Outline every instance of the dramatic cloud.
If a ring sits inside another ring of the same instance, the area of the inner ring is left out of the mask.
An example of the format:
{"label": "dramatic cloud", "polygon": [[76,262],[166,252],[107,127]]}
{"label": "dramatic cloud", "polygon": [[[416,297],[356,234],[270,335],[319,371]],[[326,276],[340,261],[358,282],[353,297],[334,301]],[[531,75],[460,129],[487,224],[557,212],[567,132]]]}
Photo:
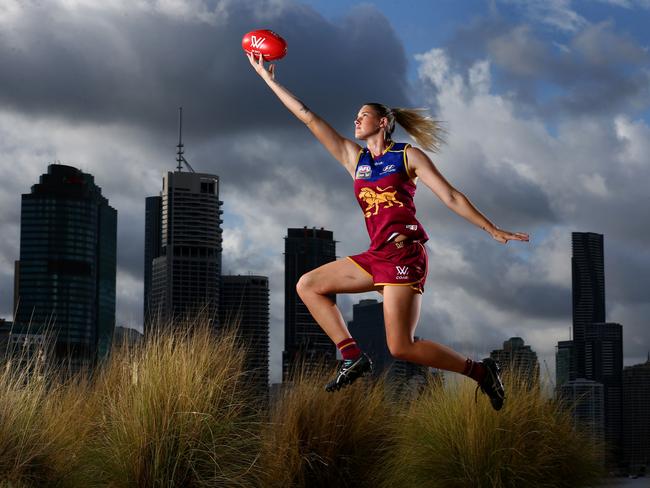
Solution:
{"label": "dramatic cloud", "polygon": [[[290,56],[278,66],[279,78],[290,86],[300,87],[298,95],[315,104],[322,99],[321,111],[335,124],[349,121],[356,109],[366,98],[383,100],[396,105],[404,102],[406,60],[401,46],[387,20],[373,6],[359,7],[338,25],[330,23],[311,9],[290,1],[231,2],[137,2],[132,9],[123,2],[104,4],[100,2],[27,2],[5,20],[0,36],[0,58],[8,68],[0,76],[0,103],[10,109],[35,116],[50,116],[76,123],[111,123],[135,125],[162,132],[174,124],[173,109],[184,104],[188,114],[188,130],[204,138],[241,131],[254,131],[295,124],[253,74],[240,47],[242,35],[261,23],[280,32],[288,40]],[[384,70],[383,59],[391,59],[391,70]],[[382,79],[381,83],[366,83],[370,79]],[[383,32],[383,36],[375,36],[377,28]],[[346,76],[357,71],[359,76]]]}
{"label": "dramatic cloud", "polygon": [[[483,331],[495,338],[509,331],[531,340],[540,353],[550,364],[556,340],[567,339],[571,318],[571,282],[570,261],[571,231],[587,231],[604,233],[607,285],[608,320],[624,322],[611,311],[648,306],[647,288],[650,271],[650,258],[645,245],[650,237],[649,230],[634,223],[650,221],[646,183],[650,177],[646,149],[648,125],[641,120],[632,121],[623,116],[607,120],[568,119],[557,127],[557,133],[551,133],[540,118],[520,116],[515,103],[506,96],[492,93],[490,60],[480,60],[463,71],[454,68],[446,52],[438,48],[417,56],[421,81],[430,87],[431,104],[438,107],[438,116],[450,126],[450,142],[440,156],[439,169],[497,224],[509,230],[531,232],[531,244],[512,243],[505,248],[480,235],[453,216],[446,216],[444,208],[426,209],[420,202],[424,222],[431,230],[431,286],[443,286],[435,296],[449,294],[441,303],[432,302],[432,308],[443,307],[453,322],[442,336],[453,342],[454,332],[466,330]],[[638,334],[648,322],[642,314],[635,315],[625,311],[628,322],[623,324],[636,338],[625,336],[625,353],[639,357],[648,346],[648,334]],[[467,324],[468,316],[477,320],[473,327]]]}
{"label": "dramatic cloud", "polygon": [[[20,193],[27,193],[49,162],[60,160],[92,173],[118,214],[118,323],[140,327],[142,312],[144,198],[159,193],[163,173],[174,169],[178,105],[184,105],[186,157],[197,171],[219,174],[224,211],[224,273],[269,275],[271,290],[271,365],[274,381],[279,378],[284,316],[284,239],[287,227],[321,226],[334,231],[339,257],[360,252],[369,244],[348,174],[284,108],[252,70],[239,47],[243,32],[262,26],[279,31],[289,42],[289,55],[277,65],[278,79],[345,135],[351,135],[352,119],[360,103],[374,99],[392,105],[429,105],[449,129],[448,145],[433,158],[441,172],[496,224],[508,230],[531,232],[531,242],[502,245],[450,211],[421,183],[417,194],[418,216],[429,232],[430,271],[417,335],[446,343],[472,356],[484,355],[511,336],[521,335],[553,369],[553,348],[558,340],[567,339],[571,321],[571,231],[605,233],[608,320],[624,324],[626,360],[644,357],[650,341],[647,327],[650,262],[648,251],[650,208],[646,182],[650,180],[650,128],[641,115],[650,106],[648,53],[636,40],[627,37],[614,22],[590,23],[567,2],[513,2],[528,15],[526,24],[496,14],[454,29],[447,44],[434,46],[409,61],[388,19],[372,6],[355,7],[342,20],[329,21],[311,8],[288,0],[249,1],[61,0],[46,3],[11,0],[0,9],[0,61],[5,68],[0,73],[0,145],[4,173],[0,185],[0,316],[11,316],[13,296],[13,266],[19,251]],[[345,318],[350,319],[352,304],[367,295],[338,297]],[[407,80],[408,62],[417,67],[417,80]],[[538,27],[543,24],[562,35],[551,36]]]}
{"label": "dramatic cloud", "polygon": [[641,45],[619,32],[619,28],[611,21],[585,25],[561,38],[561,42],[531,24],[512,24],[500,16],[485,19],[480,19],[457,31],[447,47],[452,66],[463,72],[480,60],[487,58],[491,61],[496,88],[515,100],[521,113],[529,113],[554,123],[565,118],[584,116],[612,117],[624,112],[640,113],[650,104],[650,56],[646,46]]}

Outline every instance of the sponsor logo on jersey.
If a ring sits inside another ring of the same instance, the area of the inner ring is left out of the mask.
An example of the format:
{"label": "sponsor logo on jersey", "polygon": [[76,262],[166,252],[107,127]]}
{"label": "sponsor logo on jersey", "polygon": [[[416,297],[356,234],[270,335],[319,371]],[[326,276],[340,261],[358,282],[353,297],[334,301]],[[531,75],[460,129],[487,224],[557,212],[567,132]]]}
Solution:
{"label": "sponsor logo on jersey", "polygon": [[408,275],[409,267],[407,266],[395,266],[397,273],[396,279],[408,279]]}
{"label": "sponsor logo on jersey", "polygon": [[391,164],[387,165],[382,169],[381,174],[393,172],[396,170],[396,166],[394,164]]}
{"label": "sponsor logo on jersey", "polygon": [[370,165],[360,165],[357,170],[356,177],[358,179],[366,179],[370,177],[372,171]]}

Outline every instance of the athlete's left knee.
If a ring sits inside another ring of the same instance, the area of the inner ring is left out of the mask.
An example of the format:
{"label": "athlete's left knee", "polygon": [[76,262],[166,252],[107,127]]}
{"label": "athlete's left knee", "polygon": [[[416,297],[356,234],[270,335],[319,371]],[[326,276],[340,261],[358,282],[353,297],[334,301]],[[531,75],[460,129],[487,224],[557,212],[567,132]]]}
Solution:
{"label": "athlete's left knee", "polygon": [[302,275],[296,284],[296,288],[298,295],[302,298],[310,293],[315,293],[320,295],[324,295],[330,293],[325,288],[317,272],[313,270]]}

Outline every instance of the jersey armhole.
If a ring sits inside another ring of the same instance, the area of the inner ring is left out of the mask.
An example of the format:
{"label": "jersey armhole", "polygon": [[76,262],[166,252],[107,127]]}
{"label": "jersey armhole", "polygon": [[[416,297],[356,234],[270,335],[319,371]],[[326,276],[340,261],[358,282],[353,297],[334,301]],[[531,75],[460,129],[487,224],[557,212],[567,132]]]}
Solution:
{"label": "jersey armhole", "polygon": [[356,180],[356,176],[358,168],[360,161],[365,149],[363,148],[361,148],[358,153],[357,158],[357,159],[354,170],[353,179],[354,180]]}
{"label": "jersey armhole", "polygon": [[408,163],[407,150],[411,145],[407,143],[406,143],[403,150],[403,157],[404,165],[406,170],[407,176],[415,181],[417,181],[417,175],[411,174],[410,168]]}

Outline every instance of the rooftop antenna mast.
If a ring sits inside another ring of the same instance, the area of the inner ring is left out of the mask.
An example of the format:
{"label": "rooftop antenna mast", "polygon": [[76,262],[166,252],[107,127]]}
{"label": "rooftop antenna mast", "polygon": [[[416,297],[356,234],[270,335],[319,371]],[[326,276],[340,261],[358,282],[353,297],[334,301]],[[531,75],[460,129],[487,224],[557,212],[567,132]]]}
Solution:
{"label": "rooftop antenna mast", "polygon": [[184,163],[187,168],[190,172],[195,173],[194,169],[192,167],[183,156],[184,152],[184,146],[182,142],[182,105],[179,109],[179,142],[177,146],[177,156],[176,160],[178,164],[177,169],[179,172],[182,171],[182,163]]}

